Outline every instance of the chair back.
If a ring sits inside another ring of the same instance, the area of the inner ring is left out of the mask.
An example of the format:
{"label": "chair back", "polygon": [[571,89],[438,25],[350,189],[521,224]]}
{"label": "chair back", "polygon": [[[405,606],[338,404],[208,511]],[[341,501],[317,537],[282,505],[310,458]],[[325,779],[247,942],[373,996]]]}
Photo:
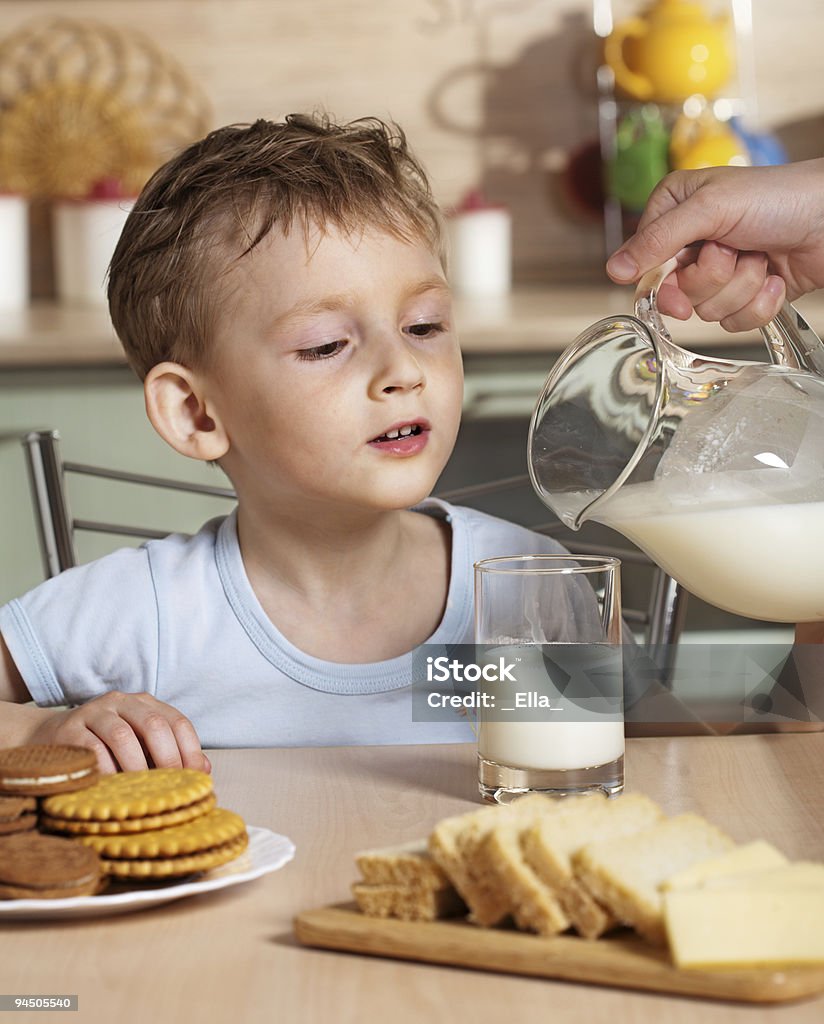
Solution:
{"label": "chair back", "polygon": [[[69,474],[104,478],[119,482],[236,500],[234,489],[130,472],[62,460],[58,430],[32,431],[23,438],[45,574],[48,579],[78,563],[74,535],[79,530],[146,539],[159,539],[172,531],[73,517],[70,511],[65,478]],[[586,541],[569,531],[556,519],[531,525],[530,530],[557,538],[573,554],[608,554],[620,558],[623,563],[647,566],[651,570],[652,583],[645,608],[624,608],[624,620],[631,624],[643,627],[646,650],[668,679],[674,665],[675,647],[682,631],[686,612],[687,592],[642,552],[622,546]],[[530,485],[528,474],[523,474],[439,492],[436,496],[450,502],[471,504],[484,497]]]}

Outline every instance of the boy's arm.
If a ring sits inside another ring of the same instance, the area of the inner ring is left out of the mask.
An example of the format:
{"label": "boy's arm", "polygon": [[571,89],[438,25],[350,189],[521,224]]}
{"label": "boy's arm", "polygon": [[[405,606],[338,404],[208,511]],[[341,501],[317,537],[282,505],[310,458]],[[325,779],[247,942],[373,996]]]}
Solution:
{"label": "boy's arm", "polygon": [[146,693],[125,693],[110,691],[78,707],[65,710],[24,706],[31,696],[0,633],[0,701],[0,746],[15,746],[30,743],[58,743],[85,746],[95,751],[101,771],[109,773],[119,770],[140,770],[152,765],[159,767],[185,767],[211,772],[210,762],[201,749],[199,739],[192,723],[178,710]]}
{"label": "boy's arm", "polygon": [[57,709],[41,708],[25,704],[31,697],[3,638],[0,633],[0,699],[3,703],[0,707],[0,747],[23,745],[31,741],[32,734],[48,719],[58,713]]}

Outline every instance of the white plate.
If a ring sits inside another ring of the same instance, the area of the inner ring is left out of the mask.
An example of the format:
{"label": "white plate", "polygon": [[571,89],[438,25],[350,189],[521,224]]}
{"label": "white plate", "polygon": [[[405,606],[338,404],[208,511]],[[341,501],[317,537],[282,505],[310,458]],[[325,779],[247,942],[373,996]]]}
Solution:
{"label": "white plate", "polygon": [[153,886],[149,883],[138,888],[107,894],[51,900],[36,899],[0,900],[0,921],[13,920],[77,919],[112,915],[147,908],[187,897],[244,883],[279,869],[294,857],[295,846],[288,838],[264,828],[248,826],[249,846],[240,857],[229,863],[212,870],[195,880]]}

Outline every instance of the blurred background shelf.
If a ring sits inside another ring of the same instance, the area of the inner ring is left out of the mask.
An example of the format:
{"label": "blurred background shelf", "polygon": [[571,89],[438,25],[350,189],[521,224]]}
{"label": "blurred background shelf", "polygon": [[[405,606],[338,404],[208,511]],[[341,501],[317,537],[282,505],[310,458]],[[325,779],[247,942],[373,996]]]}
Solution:
{"label": "blurred background shelf", "polygon": [[[473,356],[509,359],[515,367],[521,356],[560,353],[580,332],[599,318],[632,312],[632,290],[604,284],[567,284],[555,286],[520,286],[503,299],[457,299],[455,306],[455,317],[463,351],[470,365]],[[21,310],[0,311],[0,370],[124,366],[126,361],[104,308],[71,306],[43,300]],[[681,343],[703,351],[738,350],[760,344],[757,331],[733,336],[714,324],[706,324],[695,318],[686,323],[668,321],[673,335]],[[815,328],[824,329],[824,295],[810,295],[797,304]]]}

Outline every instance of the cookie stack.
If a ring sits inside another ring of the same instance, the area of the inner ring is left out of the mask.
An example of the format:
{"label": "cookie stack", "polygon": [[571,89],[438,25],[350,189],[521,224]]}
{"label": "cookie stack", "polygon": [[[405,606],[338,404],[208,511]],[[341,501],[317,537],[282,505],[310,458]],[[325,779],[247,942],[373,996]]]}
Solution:
{"label": "cookie stack", "polygon": [[238,857],[249,844],[244,819],[216,805],[211,775],[190,769],[151,769],[98,777],[95,754],[84,747],[35,745],[0,750],[0,899],[51,898],[88,895],[100,892],[110,877],[129,881],[173,879],[214,868]]}
{"label": "cookie stack", "polygon": [[92,895],[102,890],[105,884],[100,861],[95,852],[66,839],[43,835],[37,832],[23,832],[3,837],[0,841],[0,899],[53,899]]}
{"label": "cookie stack", "polygon": [[235,859],[249,845],[244,820],[233,812],[217,807],[210,775],[190,769],[152,769],[107,776],[86,790],[49,797],[43,801],[41,828],[68,835],[98,853],[106,875],[129,879],[171,878],[211,869]]}
{"label": "cookie stack", "polygon": [[66,794],[93,785],[98,778],[96,758],[93,752],[81,747],[53,745],[32,745],[0,750],[0,899],[49,899],[91,895],[100,891],[105,884],[102,865],[95,851],[83,848],[67,839],[43,835],[36,831],[38,799],[57,794]]}
{"label": "cookie stack", "polygon": [[0,796],[0,835],[7,835],[13,833],[23,832],[35,829],[37,824],[37,806],[35,797]]}

